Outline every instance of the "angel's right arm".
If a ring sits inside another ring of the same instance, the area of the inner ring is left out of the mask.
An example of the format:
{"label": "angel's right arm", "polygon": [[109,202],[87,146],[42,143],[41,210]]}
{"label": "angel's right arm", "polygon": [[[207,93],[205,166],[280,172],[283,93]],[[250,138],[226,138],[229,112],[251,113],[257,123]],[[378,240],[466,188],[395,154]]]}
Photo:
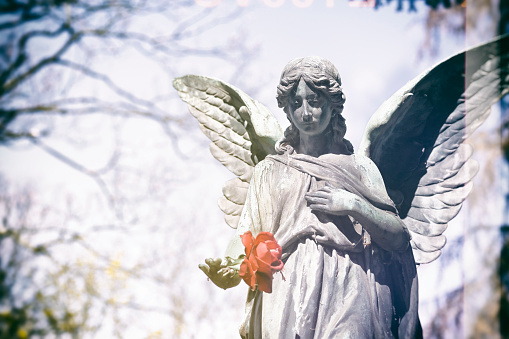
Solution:
{"label": "angel's right arm", "polygon": [[[245,232],[250,231],[255,235],[262,231],[271,231],[264,228],[270,227],[267,221],[272,220],[272,213],[270,199],[264,199],[267,195],[271,195],[272,162],[266,160],[259,163],[254,170],[247,193],[245,202],[235,234],[229,244],[225,254],[225,258],[237,259],[241,255],[245,254],[245,248],[241,241],[241,237]],[[227,270],[225,264],[228,259],[210,258],[206,260],[206,265],[200,265],[201,269],[210,279],[214,284],[224,289],[236,286],[241,281],[237,271],[236,273]]]}
{"label": "angel's right arm", "polygon": [[241,235],[250,230],[254,236],[261,232],[272,232],[273,209],[271,196],[273,198],[276,188],[274,175],[274,162],[266,159],[256,165],[253,171],[246,197],[245,203],[238,223],[236,235],[239,239]]}

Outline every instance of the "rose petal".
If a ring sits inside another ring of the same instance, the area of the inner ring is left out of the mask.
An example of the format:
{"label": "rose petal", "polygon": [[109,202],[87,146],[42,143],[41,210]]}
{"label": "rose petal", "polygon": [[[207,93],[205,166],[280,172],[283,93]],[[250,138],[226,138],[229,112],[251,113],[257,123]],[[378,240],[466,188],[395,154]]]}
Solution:
{"label": "rose petal", "polygon": [[259,246],[254,247],[254,251],[253,252],[256,256],[257,261],[258,265],[258,271],[260,271],[270,276],[272,276],[272,272],[271,265],[272,260],[270,252],[264,243],[261,243],[257,245]]}
{"label": "rose petal", "polygon": [[254,290],[256,285],[256,279],[255,270],[254,272],[249,261],[245,259],[241,264],[240,267],[239,272],[239,276],[250,286],[252,290]]}
{"label": "rose petal", "polygon": [[260,260],[264,261],[265,263],[270,264],[272,257],[272,256],[269,249],[267,247],[265,243],[260,243],[254,247],[254,253],[256,257]]}
{"label": "rose petal", "polygon": [[254,271],[258,270],[259,267],[257,258],[256,257],[254,253],[255,252],[251,252],[251,253],[246,259],[250,262],[251,266]]}
{"label": "rose petal", "polygon": [[242,242],[245,247],[246,256],[240,267],[239,275],[253,290],[257,284],[259,290],[268,293],[272,293],[272,285],[273,273],[277,272],[282,270],[284,265],[281,260],[282,254],[282,249],[275,239],[272,233],[268,232],[260,232],[255,238],[249,230],[241,236]]}
{"label": "rose petal", "polygon": [[241,235],[241,241],[245,248],[245,252],[248,257],[250,254],[255,241],[255,239],[250,231],[247,231],[247,232]]}
{"label": "rose petal", "polygon": [[282,252],[277,250],[278,249],[271,249],[270,252],[271,256],[271,260],[272,262],[281,260]]}
{"label": "rose petal", "polygon": [[263,242],[269,244],[267,243],[272,243],[270,242],[277,244],[277,243],[272,233],[268,232],[260,232],[257,236],[255,240],[255,244]]}
{"label": "rose petal", "polygon": [[283,270],[284,264],[283,262],[279,260],[279,261],[272,262],[271,267],[273,273],[276,272]]}
{"label": "rose petal", "polygon": [[271,293],[272,291],[272,277],[270,277],[263,273],[257,271],[256,275],[256,279],[258,284],[258,288],[259,290],[267,293]]}

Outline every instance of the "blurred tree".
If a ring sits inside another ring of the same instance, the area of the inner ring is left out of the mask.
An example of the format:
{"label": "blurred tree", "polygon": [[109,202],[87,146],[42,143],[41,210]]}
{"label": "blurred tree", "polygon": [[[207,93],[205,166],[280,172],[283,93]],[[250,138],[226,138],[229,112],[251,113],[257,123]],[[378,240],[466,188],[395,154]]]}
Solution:
{"label": "blurred tree", "polygon": [[[0,177],[0,215],[2,222],[0,233],[0,292],[0,338],[27,338],[35,336],[43,337],[49,334],[58,336],[68,334],[75,338],[82,332],[89,332],[92,328],[88,321],[89,302],[82,303],[79,313],[69,307],[70,302],[68,293],[71,288],[59,288],[57,279],[64,279],[69,283],[75,279],[79,279],[78,272],[70,272],[69,267],[59,267],[60,271],[56,276],[46,276],[46,280],[41,280],[40,274],[43,269],[37,265],[49,264],[54,261],[50,253],[51,242],[41,243],[34,245],[33,238],[42,230],[31,224],[35,213],[40,212],[34,208],[31,194],[26,190],[15,192],[9,188],[4,180]],[[40,224],[36,226],[44,228],[45,217],[43,212],[36,219]],[[91,298],[93,294],[89,293],[82,296],[86,298]]]}
{"label": "blurred tree", "polygon": [[[189,276],[184,276],[182,268],[190,260],[180,255],[196,243],[189,222],[194,216],[170,203],[172,193],[179,193],[176,181],[190,181],[192,169],[183,170],[175,164],[175,155],[182,155],[179,145],[189,148],[193,140],[190,116],[182,109],[174,110],[171,80],[186,70],[186,64],[198,69],[201,59],[218,66],[228,63],[228,74],[220,74],[234,83],[241,76],[253,53],[242,38],[243,33],[221,30],[221,25],[238,19],[240,8],[196,11],[193,0],[164,1],[160,0],[8,0],[0,2],[0,146],[11,149],[34,147],[93,181],[98,189],[85,198],[58,188],[44,196],[2,182],[0,189],[0,217],[2,221],[0,236],[0,338],[90,336],[103,330],[119,337],[138,319],[159,319],[161,328],[173,328],[170,337],[186,336],[184,329],[195,309],[188,306]],[[131,292],[137,289],[150,289],[162,297],[157,300],[145,300]],[[169,336],[168,331],[152,331],[153,324],[146,324],[139,336]],[[154,132],[154,121],[172,142],[173,151],[166,149],[166,141]],[[151,157],[141,152],[143,148],[167,152],[165,159]],[[208,42],[209,34],[222,35],[221,44]],[[201,309],[201,318],[214,316],[214,308]],[[175,219],[175,224],[168,225],[169,214]]]}
{"label": "blurred tree", "polygon": [[[446,294],[438,297],[436,301],[438,312],[425,332],[432,338],[444,338],[458,335],[471,338],[509,338],[509,308],[508,261],[509,247],[507,221],[509,217],[509,188],[507,179],[508,167],[508,97],[501,99],[500,112],[491,127],[474,135],[471,141],[475,146],[476,156],[481,163],[481,170],[477,177],[474,189],[469,200],[469,211],[463,234],[458,240],[448,244],[440,265],[443,272],[443,279],[447,279],[446,271],[451,270],[454,264],[465,265],[462,279],[464,283]],[[426,37],[420,52],[421,57],[425,54],[435,54],[440,47],[440,35],[449,32],[465,40],[466,46],[475,44],[509,32],[509,1],[480,0],[457,3],[449,8],[433,6],[429,11],[426,22]],[[465,263],[470,253],[477,253],[478,259]],[[504,211],[499,211],[505,200]],[[501,244],[500,229],[502,234]]]}
{"label": "blurred tree", "polygon": [[[425,0],[425,4],[435,11],[438,8],[443,6],[443,8],[450,9],[448,8],[459,6],[465,3],[466,0]],[[396,6],[397,11],[401,11],[405,8],[404,3],[408,3],[408,12],[417,11],[416,4],[417,0],[385,0],[385,4],[390,4],[394,1],[397,1],[397,8]],[[373,2],[375,10],[376,9],[384,5],[384,0],[374,0]],[[358,0],[348,0],[351,1],[360,1]],[[368,0],[360,0],[363,1],[370,1]]]}
{"label": "blurred tree", "polygon": [[[228,21],[238,15],[237,11],[212,17],[211,10],[205,10],[200,14],[187,18],[185,10],[195,2],[187,0],[172,1],[122,0],[83,1],[73,0],[45,1],[34,0],[24,1],[9,0],[0,2],[0,71],[0,142],[5,143],[21,138],[39,138],[51,132],[48,128],[27,129],[25,124],[16,124],[16,120],[26,116],[41,114],[73,115],[102,112],[120,115],[136,115],[154,119],[165,127],[169,124],[178,122],[180,118],[167,112],[162,104],[166,98],[152,98],[148,100],[118,84],[107,71],[97,69],[91,66],[91,57],[107,53],[119,54],[127,48],[133,48],[157,61],[163,70],[175,72],[174,63],[175,59],[187,56],[213,57],[227,60],[238,67],[237,73],[247,61],[250,52],[234,35],[221,46],[194,48],[189,46],[189,41],[203,34],[212,27]],[[100,88],[108,91],[109,95],[85,96],[71,91],[78,81],[84,81],[83,77]],[[137,23],[138,18],[153,15],[155,20],[167,21],[163,29],[153,27],[151,31]]]}
{"label": "blurred tree", "polygon": [[[194,2],[190,0],[182,0],[169,2],[158,0],[121,0],[82,1],[72,0],[46,1],[33,0],[27,1],[8,0],[0,2],[0,145],[22,140],[28,140],[49,154],[95,180],[109,200],[113,200],[111,190],[102,178],[118,161],[118,150],[112,149],[110,158],[101,168],[93,170],[67,154],[44,142],[54,131],[61,118],[100,114],[127,117],[142,117],[155,121],[161,125],[169,137],[176,142],[178,132],[184,130],[189,117],[181,112],[177,114],[171,113],[171,99],[175,97],[168,84],[177,73],[179,59],[197,57],[219,59],[237,66],[232,73],[239,77],[252,52],[237,35],[233,34],[221,45],[193,47],[192,42],[204,35],[213,27],[238,17],[238,10],[214,15],[212,10],[204,10],[196,15],[186,11]],[[132,69],[111,71],[99,63],[105,55],[126,57],[127,50],[146,57],[136,74]],[[138,74],[147,68],[147,76],[156,69],[166,75],[168,81],[161,85],[160,93],[134,93],[132,83],[141,80]],[[149,26],[139,19],[152,17],[159,27]],[[83,142],[79,136],[68,135],[66,141]],[[125,72],[134,72],[131,76]]]}
{"label": "blurred tree", "polygon": [[[500,286],[500,303],[498,313],[498,318],[500,325],[500,334],[502,338],[509,338],[509,182],[505,179],[503,187],[503,192],[505,195],[505,201],[503,223],[501,228],[502,240],[502,248],[500,253],[498,277]],[[500,128],[501,148],[502,155],[505,160],[504,172],[507,177],[509,170],[509,98],[507,95],[501,102],[501,124]],[[509,34],[509,2],[505,0],[501,0],[499,4],[499,15],[498,34]]]}

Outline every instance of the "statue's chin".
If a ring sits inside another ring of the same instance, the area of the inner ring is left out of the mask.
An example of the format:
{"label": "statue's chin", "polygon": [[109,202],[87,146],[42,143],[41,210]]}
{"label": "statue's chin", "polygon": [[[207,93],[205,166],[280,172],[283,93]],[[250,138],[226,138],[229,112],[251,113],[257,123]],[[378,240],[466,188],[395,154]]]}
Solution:
{"label": "statue's chin", "polygon": [[313,122],[309,123],[304,123],[299,125],[301,126],[298,126],[299,132],[308,136],[318,136],[322,135],[325,131],[326,130],[326,126],[321,126],[316,122]]}

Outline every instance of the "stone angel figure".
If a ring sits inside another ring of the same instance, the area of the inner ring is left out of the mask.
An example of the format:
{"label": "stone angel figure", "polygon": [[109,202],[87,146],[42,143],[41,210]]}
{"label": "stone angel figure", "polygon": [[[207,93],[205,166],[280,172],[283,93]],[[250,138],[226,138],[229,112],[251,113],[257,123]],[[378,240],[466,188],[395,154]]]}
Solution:
{"label": "stone angel figure", "polygon": [[[237,230],[225,256],[235,259],[245,252],[239,236],[250,230],[253,235],[270,231],[281,246],[285,278],[275,274],[271,293],[263,293],[257,288],[248,292],[245,322],[239,331],[243,338],[417,338],[423,336],[418,316],[417,265],[435,261],[446,241],[443,233],[448,223],[458,212],[471,189],[477,165],[471,158],[472,148],[464,142],[486,118],[492,104],[508,91],[508,37],[503,37],[456,55],[425,72],[407,84],[380,106],[368,123],[361,144],[356,152],[349,141],[345,139],[346,125],[342,114],[345,101],[339,73],[332,63],[320,57],[306,57],[293,60],[284,68],[277,90],[277,101],[288,117],[290,125],[283,134],[276,120],[266,108],[235,87],[218,80],[192,75],[174,79],[174,86],[199,122],[202,131],[211,139],[210,150],[216,158],[237,176],[225,183],[219,204],[225,215],[226,223]],[[224,260],[210,258],[200,267],[215,284],[223,288],[233,287],[241,281],[237,272],[229,269]]]}

